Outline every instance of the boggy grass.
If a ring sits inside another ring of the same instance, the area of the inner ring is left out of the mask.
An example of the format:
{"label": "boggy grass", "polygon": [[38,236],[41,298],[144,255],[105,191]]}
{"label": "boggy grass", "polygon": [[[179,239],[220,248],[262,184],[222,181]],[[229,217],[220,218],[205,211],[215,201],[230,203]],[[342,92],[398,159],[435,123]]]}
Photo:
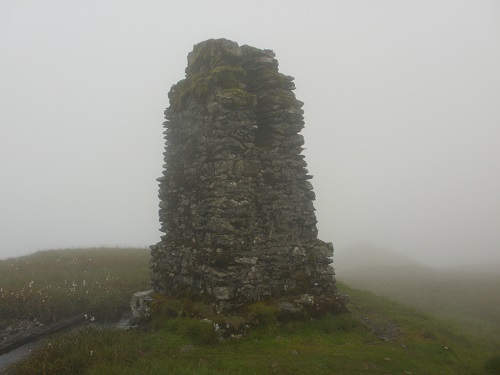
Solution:
{"label": "boggy grass", "polygon": [[100,362],[105,362],[109,366],[126,366],[136,362],[140,354],[140,348],[137,339],[139,332],[127,332],[116,330],[85,327],[45,340],[42,348],[33,352],[28,359],[9,368],[7,373],[18,374],[72,374],[77,375],[87,373],[88,369]]}
{"label": "boggy grass", "polygon": [[[54,338],[43,348],[13,370],[15,374],[166,374],[304,374],[412,374],[489,374],[483,364],[477,357],[480,348],[470,348],[461,341],[441,331],[432,331],[434,338],[424,340],[412,331],[420,329],[405,325],[404,347],[399,340],[386,341],[374,336],[355,314],[341,314],[308,321],[298,320],[257,326],[242,338],[222,341],[218,339],[211,324],[192,318],[177,317],[157,322],[151,331],[134,331],[100,330],[87,328]],[[417,316],[416,321],[421,324]]]}
{"label": "boggy grass", "polygon": [[[134,330],[128,331],[85,329],[56,337],[26,361],[15,368],[14,374],[163,374],[167,373],[180,374],[350,374],[490,374],[497,364],[492,357],[493,349],[481,342],[454,335],[453,327],[396,303],[340,285],[341,291],[351,294],[351,313],[324,316],[317,319],[295,319],[281,321],[274,310],[263,304],[254,305],[247,313],[259,321],[243,337],[221,341],[213,322],[194,317],[170,316],[165,315],[154,319],[149,330]],[[397,326],[400,333],[393,337],[385,337],[384,328]],[[182,304],[177,304],[168,311],[182,311]]]}
{"label": "boggy grass", "polygon": [[149,251],[144,249],[121,249],[103,248],[101,249],[81,249],[41,251],[28,256],[0,261],[0,320],[36,318],[40,321],[47,322],[54,321],[84,312],[88,313],[89,319],[112,319],[128,308],[132,292],[148,289],[150,284],[148,267]]}
{"label": "boggy grass", "polygon": [[[300,374],[308,373],[321,374],[493,374],[498,368],[498,361],[493,348],[483,341],[465,338],[456,334],[455,327],[383,298],[349,288],[339,283],[340,292],[351,295],[350,314],[326,315],[318,319],[282,320],[272,306],[260,303],[249,307],[245,319],[233,319],[235,323],[245,324],[247,317],[256,322],[243,337],[221,340],[216,326],[225,322],[216,316],[205,321],[198,315],[207,315],[207,306],[196,302],[164,301],[161,315],[154,319],[149,329],[124,331],[87,327],[51,338],[28,358],[9,370],[14,374]],[[106,303],[111,303],[110,308],[128,307],[132,291],[147,289],[149,284],[148,255],[146,250],[80,250],[45,252],[28,257],[0,262],[0,277],[2,288],[20,292],[13,302],[22,298],[22,287],[26,296],[30,282],[32,294],[40,288],[61,290],[61,295],[52,297],[61,305],[51,304],[69,315],[86,306],[100,306],[104,311]],[[83,280],[93,285],[88,294],[83,290]],[[88,296],[80,306],[79,298]],[[16,308],[24,309],[20,300]],[[8,274],[4,274],[2,267],[7,267]],[[7,307],[1,303],[2,314]],[[108,297],[115,295],[116,301]],[[21,268],[26,274],[20,274]]]}

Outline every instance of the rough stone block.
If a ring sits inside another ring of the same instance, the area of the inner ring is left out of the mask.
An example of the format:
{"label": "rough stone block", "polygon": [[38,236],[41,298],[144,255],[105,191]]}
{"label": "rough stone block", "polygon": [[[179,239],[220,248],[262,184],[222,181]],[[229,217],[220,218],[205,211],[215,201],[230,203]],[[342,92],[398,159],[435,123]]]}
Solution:
{"label": "rough stone block", "polygon": [[152,289],[147,291],[137,292],[133,294],[131,302],[131,308],[133,316],[136,320],[143,321],[150,319],[152,315],[152,307],[151,305],[153,301],[153,297],[152,296],[154,292]]}

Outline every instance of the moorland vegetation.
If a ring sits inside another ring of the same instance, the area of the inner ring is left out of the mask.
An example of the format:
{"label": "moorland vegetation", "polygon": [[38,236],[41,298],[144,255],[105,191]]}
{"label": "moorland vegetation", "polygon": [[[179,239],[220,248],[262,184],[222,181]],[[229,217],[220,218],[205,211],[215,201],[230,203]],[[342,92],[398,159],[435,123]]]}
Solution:
{"label": "moorland vegetation", "polygon": [[0,324],[9,324],[16,320],[36,317],[42,321],[58,320],[76,313],[87,312],[95,321],[73,330],[43,339],[41,345],[28,358],[8,369],[13,374],[254,374],[364,374],[496,374],[499,368],[498,345],[490,338],[458,334],[459,328],[452,322],[441,319],[388,299],[338,283],[339,291],[350,296],[350,313],[324,316],[318,319],[294,319],[282,322],[273,309],[260,308],[253,313],[257,323],[245,336],[221,340],[216,325],[193,316],[158,313],[148,325],[125,331],[94,324],[115,319],[127,309],[132,292],[149,288],[149,251],[142,249],[75,249],[40,252],[29,256],[0,261]]}

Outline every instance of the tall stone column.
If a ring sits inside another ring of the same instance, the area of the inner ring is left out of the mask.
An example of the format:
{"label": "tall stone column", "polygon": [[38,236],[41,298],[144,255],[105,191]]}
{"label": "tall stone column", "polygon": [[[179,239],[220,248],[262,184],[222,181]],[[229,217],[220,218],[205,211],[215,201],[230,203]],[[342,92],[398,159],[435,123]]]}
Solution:
{"label": "tall stone column", "polygon": [[190,296],[212,302],[222,311],[261,300],[308,294],[314,296],[334,296],[336,292],[332,264],[333,246],[318,239],[313,202],[314,194],[302,152],[304,140],[300,133],[304,125],[302,103],[295,98],[293,78],[279,73],[277,60],[272,50],[262,50],[223,39],[216,39],[197,44],[189,55],[185,78],[173,86],[169,93],[170,104],[165,113],[165,168],[159,184],[161,230],[165,233],[160,242],[152,246],[151,266],[153,290],[171,296]]}

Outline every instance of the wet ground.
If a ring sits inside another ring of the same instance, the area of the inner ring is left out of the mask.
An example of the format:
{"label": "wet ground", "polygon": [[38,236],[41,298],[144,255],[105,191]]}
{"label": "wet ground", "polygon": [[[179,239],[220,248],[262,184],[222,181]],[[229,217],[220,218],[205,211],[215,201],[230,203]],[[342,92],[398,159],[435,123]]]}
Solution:
{"label": "wet ground", "polygon": [[4,354],[0,355],[0,374],[4,373],[6,367],[25,358],[35,349],[41,345],[43,345],[43,342],[39,340],[34,340],[36,341],[31,342],[11,351]]}
{"label": "wet ground", "polygon": [[[31,352],[44,344],[44,338],[39,338],[32,341],[8,352],[0,355],[0,374],[4,374],[7,367],[11,364],[21,360],[29,356]],[[115,323],[103,324],[91,324],[98,327],[107,328],[126,329],[130,328],[130,321],[132,317],[132,314],[127,312],[127,313],[123,315],[119,321]],[[30,325],[26,323],[18,324],[21,328],[14,326],[16,330],[28,330],[35,325]],[[2,331],[6,339],[6,331]]]}

